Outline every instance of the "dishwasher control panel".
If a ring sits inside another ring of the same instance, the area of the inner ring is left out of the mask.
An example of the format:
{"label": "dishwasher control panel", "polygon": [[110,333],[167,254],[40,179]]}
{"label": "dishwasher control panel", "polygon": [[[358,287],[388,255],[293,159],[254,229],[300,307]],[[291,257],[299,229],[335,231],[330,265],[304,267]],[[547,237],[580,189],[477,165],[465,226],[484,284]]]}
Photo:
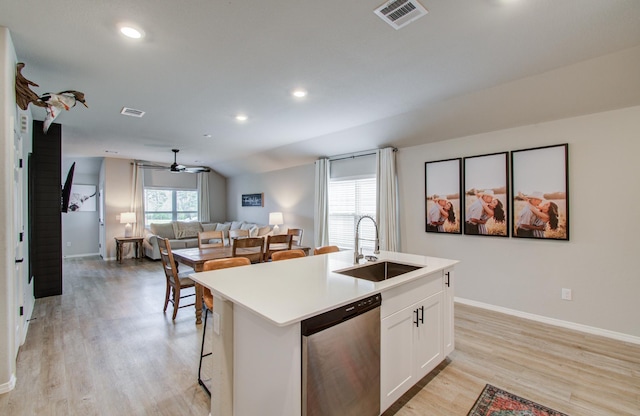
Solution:
{"label": "dishwasher control panel", "polygon": [[321,331],[327,328],[348,320],[354,317],[364,313],[381,305],[381,294],[376,294],[362,299],[307,319],[301,322],[301,332],[304,337]]}

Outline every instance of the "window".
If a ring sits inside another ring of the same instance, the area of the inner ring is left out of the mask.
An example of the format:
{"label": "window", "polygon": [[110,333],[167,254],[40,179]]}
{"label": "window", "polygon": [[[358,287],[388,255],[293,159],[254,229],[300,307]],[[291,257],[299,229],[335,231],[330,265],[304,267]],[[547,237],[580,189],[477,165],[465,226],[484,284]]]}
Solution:
{"label": "window", "polygon": [[[367,178],[330,180],[328,192],[329,218],[329,244],[338,246],[343,249],[354,249],[355,235],[355,226],[360,216],[365,215],[376,216],[376,177]],[[365,219],[360,223],[360,247],[373,252],[375,244],[375,228],[372,221]]]}
{"label": "window", "polygon": [[165,223],[176,220],[185,221],[198,221],[198,194],[197,190],[178,190],[166,189],[144,188],[145,226],[147,226],[152,222],[157,223]]}

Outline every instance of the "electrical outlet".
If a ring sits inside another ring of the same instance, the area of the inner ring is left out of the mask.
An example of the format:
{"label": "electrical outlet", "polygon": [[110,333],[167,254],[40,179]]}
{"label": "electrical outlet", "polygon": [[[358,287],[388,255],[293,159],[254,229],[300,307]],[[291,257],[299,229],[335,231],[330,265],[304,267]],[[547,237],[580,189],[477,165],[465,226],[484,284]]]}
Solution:
{"label": "electrical outlet", "polygon": [[67,247],[71,247],[72,243],[70,242],[68,242],[66,243]]}
{"label": "electrical outlet", "polygon": [[561,296],[563,300],[572,300],[572,290],[568,288],[562,288],[562,292]]}

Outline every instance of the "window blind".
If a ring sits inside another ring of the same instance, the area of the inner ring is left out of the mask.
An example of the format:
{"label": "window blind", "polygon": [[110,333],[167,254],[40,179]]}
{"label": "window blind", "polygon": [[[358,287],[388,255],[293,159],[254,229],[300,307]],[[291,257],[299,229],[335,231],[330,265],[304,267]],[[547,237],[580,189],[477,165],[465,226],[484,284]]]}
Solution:
{"label": "window blind", "polygon": [[[369,215],[374,218],[376,214],[376,177],[334,180],[329,181],[329,241],[331,245],[336,245],[343,249],[354,249],[355,235],[355,226],[361,215]],[[373,251],[375,244],[375,228],[372,221],[365,219],[360,223],[360,246],[367,251]]]}

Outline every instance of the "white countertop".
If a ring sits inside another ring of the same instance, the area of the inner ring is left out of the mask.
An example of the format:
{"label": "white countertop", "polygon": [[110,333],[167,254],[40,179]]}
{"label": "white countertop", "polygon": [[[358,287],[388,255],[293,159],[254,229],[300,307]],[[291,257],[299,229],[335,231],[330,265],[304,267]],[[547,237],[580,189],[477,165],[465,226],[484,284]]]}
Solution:
{"label": "white countertop", "polygon": [[247,309],[278,326],[286,326],[318,314],[383,291],[454,265],[459,261],[432,257],[392,252],[381,252],[378,256],[378,262],[388,260],[425,267],[382,282],[373,282],[340,274],[335,271],[353,267],[353,251],[342,251],[336,253],[279,261],[198,273],[190,275],[193,280],[211,289],[214,294],[239,306]]}

